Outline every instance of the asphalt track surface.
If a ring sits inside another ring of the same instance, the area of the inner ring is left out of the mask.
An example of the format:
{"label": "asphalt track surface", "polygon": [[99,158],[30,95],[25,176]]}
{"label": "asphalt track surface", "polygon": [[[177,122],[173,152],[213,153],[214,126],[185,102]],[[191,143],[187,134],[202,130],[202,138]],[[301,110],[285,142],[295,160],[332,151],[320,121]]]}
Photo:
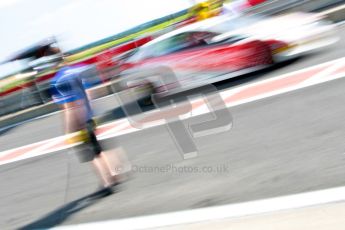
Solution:
{"label": "asphalt track surface", "polygon": [[[63,151],[0,166],[0,208],[0,229],[49,227],[66,224],[72,224],[114,219],[205,207],[253,200],[341,186],[345,186],[345,105],[345,78],[328,82],[230,108],[233,119],[233,126],[230,131],[195,139],[199,152],[198,157],[183,161],[165,126],[160,126],[106,140],[106,144],[112,146],[121,145],[126,151],[133,166],[142,171],[136,170],[130,175],[129,180],[120,186],[117,193],[103,199],[91,199],[87,196],[97,189],[98,181],[89,164],[79,164],[71,151]],[[62,135],[62,120],[60,113],[30,122],[4,132],[0,138],[0,151]],[[232,80],[217,85],[220,91],[242,84],[273,77],[345,56],[345,26],[340,26],[339,31],[341,39],[337,46],[317,54],[306,57],[288,65],[241,79]],[[156,167],[177,167],[213,168],[212,172],[190,173],[181,173],[171,170],[167,173],[143,172],[143,168]],[[109,100],[104,100],[102,106],[108,108],[114,104]]]}

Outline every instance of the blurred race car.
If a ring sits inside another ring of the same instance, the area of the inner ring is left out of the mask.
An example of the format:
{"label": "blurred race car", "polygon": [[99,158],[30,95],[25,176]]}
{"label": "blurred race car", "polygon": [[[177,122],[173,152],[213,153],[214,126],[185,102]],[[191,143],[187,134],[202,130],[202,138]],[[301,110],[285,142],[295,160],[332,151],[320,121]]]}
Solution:
{"label": "blurred race car", "polygon": [[140,97],[146,95],[149,89],[164,95],[172,94],[248,73],[264,68],[278,62],[295,58],[317,49],[334,43],[337,39],[334,32],[334,25],[314,14],[296,13],[288,15],[270,18],[266,18],[254,16],[240,17],[219,16],[189,25],[168,33],[149,42],[138,49],[126,62],[123,66],[123,75],[137,73],[143,73],[156,68],[165,67],[169,68],[174,74],[173,81],[171,77],[168,81],[157,80],[157,77],[143,74],[129,78],[124,76],[121,88],[131,88],[141,92]]}
{"label": "blurred race car", "polygon": [[[127,83],[122,87],[141,88],[148,84],[161,94],[167,95],[176,93],[244,74],[259,70],[265,68],[273,63],[271,50],[268,44],[262,41],[241,36],[231,36],[216,42],[211,40],[222,34],[217,29],[207,28],[200,27],[201,23],[196,23],[173,31],[157,38],[139,48],[122,66],[123,70],[122,75],[122,80]],[[157,76],[142,75],[139,77],[129,77],[124,75],[138,73],[142,73],[163,67],[169,69],[175,75],[167,80],[157,79]]]}

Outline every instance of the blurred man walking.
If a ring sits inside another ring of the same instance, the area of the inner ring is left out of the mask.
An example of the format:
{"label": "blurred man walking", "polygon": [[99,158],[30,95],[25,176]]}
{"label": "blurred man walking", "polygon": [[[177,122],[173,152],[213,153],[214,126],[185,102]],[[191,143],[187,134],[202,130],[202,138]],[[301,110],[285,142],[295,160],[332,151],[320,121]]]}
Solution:
{"label": "blurred man walking", "polygon": [[100,190],[104,195],[108,195],[112,193],[112,188],[119,183],[120,177],[118,167],[120,167],[121,163],[118,156],[113,151],[111,156],[104,151],[96,137],[95,132],[95,123],[93,120],[93,115],[89,100],[85,88],[85,78],[93,67],[81,65],[77,66],[63,66],[51,81],[51,86],[54,102],[62,106],[64,113],[65,132],[69,134],[68,141],[70,143],[77,143],[82,142],[74,147],[80,162],[92,162],[102,182],[102,189]]}

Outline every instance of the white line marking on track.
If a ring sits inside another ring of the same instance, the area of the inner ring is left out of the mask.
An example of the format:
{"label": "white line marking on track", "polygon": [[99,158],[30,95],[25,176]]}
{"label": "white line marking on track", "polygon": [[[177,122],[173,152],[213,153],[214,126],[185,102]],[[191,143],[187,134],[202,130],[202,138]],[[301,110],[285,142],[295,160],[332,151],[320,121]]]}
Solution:
{"label": "white line marking on track", "polygon": [[[103,133],[100,134],[99,137],[105,136],[109,133],[115,132],[120,130],[127,126],[128,126],[128,122],[127,119],[122,119],[118,121],[117,120],[115,127],[112,128],[108,130]],[[114,124],[112,123],[108,124],[110,125]],[[101,127],[105,127],[107,126],[103,126]]]}
{"label": "white line marking on track", "polygon": [[345,187],[339,187],[330,189],[316,191],[267,199],[252,201],[241,203],[191,210],[147,216],[145,216],[132,218],[89,223],[76,225],[65,226],[56,228],[65,230],[72,229],[110,229],[133,230],[159,228],[175,225],[182,225],[194,223],[218,220],[228,218],[236,218],[246,216],[255,215],[291,209],[303,208],[316,205],[320,205],[335,202],[345,201]]}
{"label": "white line marking on track", "polygon": [[323,70],[318,73],[312,77],[303,82],[303,84],[309,85],[312,84],[317,84],[318,82],[322,82],[322,78],[324,78],[330,75],[340,68],[345,66],[343,61],[338,61],[340,62],[332,63],[330,66]]}
{"label": "white line marking on track", "polygon": [[227,104],[228,107],[232,107],[255,101],[278,95],[293,91],[311,86],[327,82],[333,80],[340,79],[338,78],[343,78],[345,74],[343,73],[335,75],[328,79],[323,79],[318,82],[315,82],[307,84],[302,84],[295,86],[285,88],[280,90],[276,90],[272,92],[263,94],[256,96],[252,97],[248,99],[241,100],[236,102]]}
{"label": "white line marking on track", "polygon": [[0,165],[5,164],[11,163],[15,161],[23,160],[42,155],[52,152],[52,151],[49,150],[49,148],[62,141],[58,139],[55,140],[51,141],[50,141],[36,148],[25,153],[25,154],[18,157],[14,159],[12,159],[5,161],[0,162]]}
{"label": "white line marking on track", "polygon": [[260,81],[255,82],[251,84],[245,85],[244,86],[240,85],[238,87],[229,89],[222,92],[221,93],[222,95],[228,93],[232,91],[232,89],[237,89],[238,91],[242,91],[244,87],[245,88],[251,87],[266,83],[275,81],[281,79],[287,78],[287,77],[312,70],[320,67],[324,67],[328,65],[337,63],[341,62],[341,63],[345,64],[345,57],[340,58],[336,59],[330,61],[315,65],[305,68],[291,72],[280,75],[276,77],[274,77]]}

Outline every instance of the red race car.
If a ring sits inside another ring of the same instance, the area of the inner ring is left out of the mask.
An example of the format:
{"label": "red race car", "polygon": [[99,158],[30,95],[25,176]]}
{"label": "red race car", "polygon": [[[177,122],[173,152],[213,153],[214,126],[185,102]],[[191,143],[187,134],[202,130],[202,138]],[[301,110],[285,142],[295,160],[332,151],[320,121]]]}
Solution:
{"label": "red race car", "polygon": [[[173,31],[157,38],[140,47],[122,66],[123,70],[122,75],[123,82],[122,87],[127,88],[147,88],[152,89],[164,95],[174,94],[183,91],[259,70],[273,64],[271,47],[267,42],[238,36],[227,37],[226,39],[214,42],[215,38],[222,34],[222,31],[218,31],[216,27],[209,26],[204,28],[203,23],[196,23]],[[149,72],[153,69],[163,69],[160,67],[168,68],[175,76],[169,79],[157,79],[157,76],[149,76],[152,74],[135,74]]]}

